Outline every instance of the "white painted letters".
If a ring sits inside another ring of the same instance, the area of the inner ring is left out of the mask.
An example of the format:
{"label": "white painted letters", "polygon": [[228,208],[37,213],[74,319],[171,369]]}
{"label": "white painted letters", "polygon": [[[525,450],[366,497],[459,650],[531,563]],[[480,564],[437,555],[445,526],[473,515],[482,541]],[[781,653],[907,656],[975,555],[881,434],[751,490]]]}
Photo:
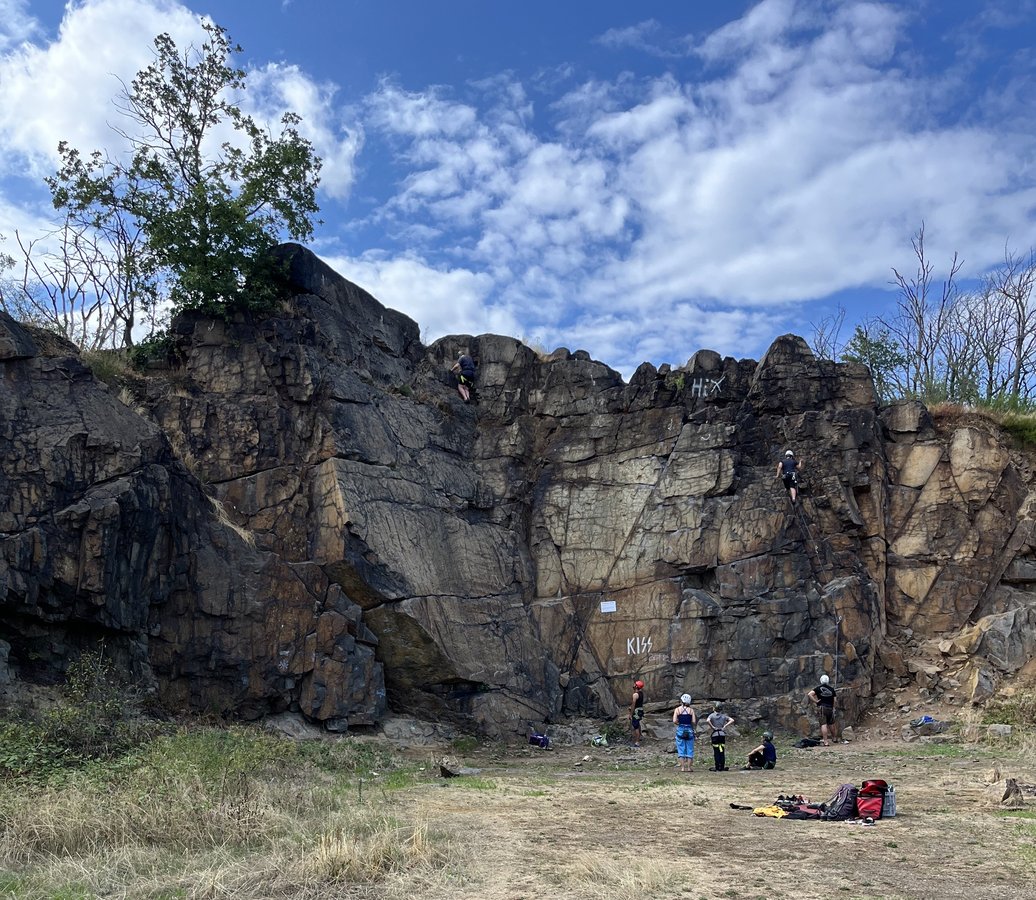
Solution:
{"label": "white painted letters", "polygon": [[648,653],[651,651],[652,643],[650,636],[635,636],[627,639],[627,655],[633,655],[643,653]]}
{"label": "white painted letters", "polygon": [[722,376],[719,380],[715,380],[701,377],[695,378],[691,384],[691,396],[705,397],[717,394],[726,376]]}

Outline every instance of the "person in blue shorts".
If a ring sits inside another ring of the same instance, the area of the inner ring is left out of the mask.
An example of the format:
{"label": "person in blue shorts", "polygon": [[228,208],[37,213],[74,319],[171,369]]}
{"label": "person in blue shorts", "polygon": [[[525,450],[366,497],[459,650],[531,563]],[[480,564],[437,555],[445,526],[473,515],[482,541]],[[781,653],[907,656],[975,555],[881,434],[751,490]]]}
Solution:
{"label": "person in blue shorts", "polygon": [[676,727],[675,736],[676,747],[679,760],[679,772],[693,772],[695,733],[697,722],[696,714],[691,706],[692,696],[686,693],[681,696],[681,702],[674,712],[673,717],[673,722]]}

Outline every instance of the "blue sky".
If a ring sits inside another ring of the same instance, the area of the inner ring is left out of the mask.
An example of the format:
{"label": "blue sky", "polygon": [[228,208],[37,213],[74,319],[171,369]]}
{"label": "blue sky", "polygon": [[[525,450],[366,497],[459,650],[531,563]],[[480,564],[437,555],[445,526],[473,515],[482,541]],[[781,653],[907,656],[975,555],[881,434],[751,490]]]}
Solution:
{"label": "blue sky", "polygon": [[250,86],[243,103],[260,120],[296,109],[325,162],[314,250],[344,275],[419,322],[426,342],[447,333],[508,333],[542,348],[584,349],[628,376],[640,362],[682,364],[699,348],[758,359],[775,336],[792,331],[811,338],[812,325],[843,304],[848,320],[894,311],[891,267],[913,272],[910,238],[923,220],[937,275],[957,250],[969,278],[1036,242],[1036,4],[1030,0],[979,2],[781,0],[647,3],[370,0],[252,0],[180,3],[169,0],[0,0],[0,234],[41,234],[51,214],[41,178],[53,171],[61,138],[84,150],[114,146],[112,97],[150,58],[151,39],[166,30],[182,45],[200,40],[197,16],[209,16],[242,45]]}

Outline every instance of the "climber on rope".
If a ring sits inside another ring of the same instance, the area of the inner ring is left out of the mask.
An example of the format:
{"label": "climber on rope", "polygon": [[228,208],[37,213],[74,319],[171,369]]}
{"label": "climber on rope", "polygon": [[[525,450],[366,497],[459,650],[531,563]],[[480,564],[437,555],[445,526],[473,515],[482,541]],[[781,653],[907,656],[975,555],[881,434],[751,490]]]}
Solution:
{"label": "climber on rope", "polygon": [[463,351],[461,351],[456,362],[450,371],[455,373],[457,378],[457,390],[465,404],[469,403],[474,385],[476,374],[476,367],[472,358]]}
{"label": "climber on rope", "polygon": [[796,502],[798,493],[798,473],[802,465],[802,460],[796,458],[794,452],[790,449],[785,452],[783,459],[777,464],[775,476],[781,478],[793,504]]}

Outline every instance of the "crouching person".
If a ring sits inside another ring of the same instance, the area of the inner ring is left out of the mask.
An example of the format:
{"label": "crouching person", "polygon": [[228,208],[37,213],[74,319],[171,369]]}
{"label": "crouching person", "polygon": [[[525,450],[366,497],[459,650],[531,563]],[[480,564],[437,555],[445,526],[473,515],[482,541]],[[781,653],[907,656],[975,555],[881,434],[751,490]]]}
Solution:
{"label": "crouching person", "polygon": [[762,733],[762,743],[749,753],[747,769],[771,769],[775,768],[777,757],[776,749],[772,741],[773,737],[772,732],[766,731]]}

